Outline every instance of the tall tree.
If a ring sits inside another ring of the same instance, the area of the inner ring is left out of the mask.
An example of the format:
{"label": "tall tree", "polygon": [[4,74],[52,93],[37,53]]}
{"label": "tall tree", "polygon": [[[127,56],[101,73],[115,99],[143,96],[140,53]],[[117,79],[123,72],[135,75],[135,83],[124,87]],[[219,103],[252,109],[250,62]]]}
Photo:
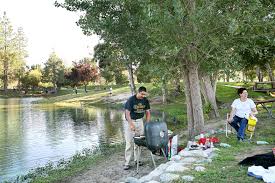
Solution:
{"label": "tall tree", "polygon": [[14,31],[10,21],[9,20],[5,12],[2,18],[0,18],[0,56],[1,66],[2,66],[1,70],[3,70],[2,78],[4,85],[4,89],[5,93],[7,93],[8,85],[10,80],[14,79],[18,74],[20,70],[25,64],[24,59],[27,55],[25,50],[26,44],[26,40],[22,28],[18,28],[18,32]]}
{"label": "tall tree", "polygon": [[70,72],[66,74],[66,78],[70,80],[72,86],[77,86],[81,84],[83,84],[85,89],[86,94],[87,92],[87,86],[89,83],[90,82],[95,82],[98,78],[98,70],[96,66],[82,60],[83,61],[78,62],[74,62],[73,67]]}
{"label": "tall tree", "polygon": [[[204,119],[203,117],[199,72],[204,72],[208,74],[209,71],[203,67],[207,65],[214,71],[209,74],[211,77],[221,69],[231,64],[230,62],[234,61],[234,65],[243,64],[239,61],[238,52],[248,46],[244,43],[251,41],[257,33],[249,30],[257,29],[258,24],[264,28],[263,15],[268,15],[269,10],[275,6],[270,2],[258,0],[247,1],[217,0],[212,1],[196,0],[177,1],[165,0],[160,1],[150,0],[143,1],[139,0],[135,1],[120,0],[106,1],[99,1],[93,0],[89,1],[75,0],[76,1],[65,0],[64,4],[56,4],[72,11],[83,11],[84,15],[79,19],[79,24],[86,34],[96,33],[102,37],[107,43],[115,43],[121,49],[126,62],[130,65],[134,63],[137,65],[142,64],[144,58],[149,57],[163,57],[165,61],[169,61],[169,58],[178,58],[177,68],[181,68],[182,75],[184,75],[189,137],[192,138],[202,130],[204,126]],[[159,65],[164,64],[161,61]],[[228,57],[229,53],[232,57]],[[209,92],[216,91],[214,89]]]}
{"label": "tall tree", "polygon": [[[95,49],[95,51],[94,58],[98,61],[101,74],[105,79],[107,83],[112,81],[115,80],[116,84],[125,84],[127,81],[127,79],[123,73],[127,68],[128,70],[128,64],[126,60],[125,62],[125,56],[123,56],[122,50],[114,44],[110,43],[105,43],[101,44],[98,44]],[[130,71],[129,76],[133,75],[133,71]],[[132,87],[135,88],[135,86]],[[135,89],[132,90],[135,91]]]}
{"label": "tall tree", "polygon": [[55,90],[57,90],[57,87],[61,87],[64,82],[64,77],[65,67],[63,61],[57,56],[55,52],[52,52],[49,57],[45,64],[45,66],[43,72],[43,80],[47,82],[51,82],[53,85]]}

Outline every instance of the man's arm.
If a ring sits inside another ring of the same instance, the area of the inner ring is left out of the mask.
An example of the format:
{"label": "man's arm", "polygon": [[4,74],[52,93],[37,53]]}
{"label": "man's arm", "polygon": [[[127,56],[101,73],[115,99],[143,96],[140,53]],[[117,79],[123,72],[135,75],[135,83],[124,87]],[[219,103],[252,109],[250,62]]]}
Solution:
{"label": "man's arm", "polygon": [[146,122],[150,122],[151,114],[150,115],[150,110],[146,110],[145,114],[146,112]]}
{"label": "man's arm", "polygon": [[133,131],[135,131],[135,126],[133,120],[132,120],[130,115],[130,111],[126,109],[125,112],[126,119],[128,122],[130,126],[130,129]]}

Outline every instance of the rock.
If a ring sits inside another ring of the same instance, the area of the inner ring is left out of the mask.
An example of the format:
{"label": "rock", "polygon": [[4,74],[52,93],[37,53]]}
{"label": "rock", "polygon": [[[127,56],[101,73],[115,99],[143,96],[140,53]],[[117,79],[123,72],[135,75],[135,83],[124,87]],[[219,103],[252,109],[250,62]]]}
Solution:
{"label": "rock", "polygon": [[168,183],[178,180],[180,177],[180,175],[169,173],[165,173],[160,176],[160,181],[164,183]]}
{"label": "rock", "polygon": [[152,176],[150,176],[148,175],[150,174],[146,175],[140,178],[139,180],[141,183],[148,182],[152,180]]}
{"label": "rock", "polygon": [[125,182],[128,183],[141,183],[137,178],[131,177],[127,177],[129,178],[126,178]]}
{"label": "rock", "polygon": [[176,162],[181,160],[182,157],[179,155],[175,155],[173,156],[172,156],[170,160],[172,161],[176,161]]}
{"label": "rock", "polygon": [[153,180],[148,182],[146,183],[160,183],[157,181]]}
{"label": "rock", "polygon": [[195,170],[199,172],[201,171],[205,171],[205,167],[200,166],[196,166],[198,167],[195,167]]}
{"label": "rock", "polygon": [[186,175],[188,176],[183,176],[181,177],[183,181],[190,182],[191,182],[195,179],[194,178],[193,176],[190,176]]}
{"label": "rock", "polygon": [[190,157],[186,157],[188,158],[184,158],[179,161],[180,163],[184,163],[188,164],[189,162],[189,164],[195,162],[199,160],[196,158]]}
{"label": "rock", "polygon": [[191,151],[183,150],[178,153],[178,154],[183,157],[204,157],[204,158],[208,157],[208,154],[202,150],[193,150]]}
{"label": "rock", "polygon": [[164,171],[166,168],[172,164],[174,163],[171,161],[168,162],[164,164],[159,165],[155,170],[160,170]]}
{"label": "rock", "polygon": [[154,170],[147,175],[140,178],[139,181],[141,182],[145,182],[153,180],[158,180],[160,175],[163,174],[164,170],[165,169],[161,170],[163,169],[156,169]]}
{"label": "rock", "polygon": [[189,169],[190,168],[184,167],[184,164],[180,163],[173,163],[173,164],[168,167],[167,166],[166,172],[183,172]]}

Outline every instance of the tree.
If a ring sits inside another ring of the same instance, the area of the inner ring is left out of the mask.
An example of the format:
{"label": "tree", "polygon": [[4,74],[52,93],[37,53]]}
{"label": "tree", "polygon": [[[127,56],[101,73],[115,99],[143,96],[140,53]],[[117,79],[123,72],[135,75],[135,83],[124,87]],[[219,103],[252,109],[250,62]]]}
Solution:
{"label": "tree", "polygon": [[[112,81],[115,80],[116,84],[124,84],[127,82],[127,78],[122,72],[128,68],[128,63],[127,63],[122,55],[122,50],[118,48],[115,44],[105,43],[102,44],[98,44],[95,49],[95,51],[94,58],[98,61],[101,74],[105,79],[107,83]],[[130,73],[129,72],[129,77],[132,77],[134,71],[129,71],[133,73]],[[133,83],[132,91],[135,91],[134,87],[135,89],[134,83]]]}
{"label": "tree", "polygon": [[49,57],[45,64],[45,66],[43,72],[43,81],[47,82],[51,82],[53,85],[55,90],[63,85],[64,81],[64,77],[65,67],[63,63],[62,59],[61,59],[57,56],[55,52],[52,52]]}
{"label": "tree", "polygon": [[95,82],[98,78],[98,70],[96,66],[93,66],[89,64],[91,63],[86,63],[82,61],[78,62],[79,63],[74,62],[73,67],[70,72],[66,74],[66,78],[70,80],[72,85],[75,86],[82,84],[84,84],[85,90],[86,94],[87,92],[87,86],[89,82]]}
{"label": "tree", "polygon": [[32,87],[33,92],[35,88],[39,86],[39,82],[40,83],[42,78],[42,74],[41,70],[37,69],[31,69],[25,73],[20,79],[21,84],[22,82],[22,86],[24,89],[26,94],[28,91],[29,87]]}
{"label": "tree", "polygon": [[[202,106],[200,81],[199,72],[204,77],[211,77],[203,81],[209,83],[210,79],[218,78],[213,74],[224,68],[231,68],[230,65],[241,65],[239,53],[241,49],[245,49],[248,45],[244,42],[250,42],[257,33],[249,30],[257,30],[259,25],[264,29],[263,14],[267,15],[274,6],[271,2],[262,1],[258,0],[246,1],[219,0],[209,1],[198,0],[176,1],[165,0],[161,1],[150,0],[144,1],[139,0],[135,1],[118,0],[108,1],[83,1],[79,0],[71,1],[67,0],[64,4],[56,4],[72,11],[83,11],[84,15],[80,19],[78,23],[86,35],[94,33],[98,34],[108,43],[112,43],[120,49],[121,57],[129,66],[129,73],[131,73],[132,64],[139,65],[143,63],[146,58],[164,58],[159,64],[153,63],[152,67],[161,66],[165,62],[178,60],[173,68],[180,68],[182,75],[184,75],[189,137],[192,138],[203,130],[204,126],[204,120]],[[211,95],[207,95],[211,100],[215,100],[213,93],[216,89],[209,90]],[[212,81],[211,88],[216,85]],[[166,75],[169,71],[162,74]]]}
{"label": "tree", "polygon": [[42,78],[42,74],[41,70],[37,69],[33,69],[35,70],[30,70],[28,74],[28,77],[30,81],[30,86],[31,84],[33,91],[37,86],[38,88],[39,83],[40,83]]}
{"label": "tree", "polygon": [[25,65],[24,59],[27,55],[25,50],[26,44],[26,40],[22,28],[18,28],[17,32],[14,31],[12,26],[5,12],[4,13],[3,18],[0,18],[0,56],[1,66],[3,66],[1,69],[3,74],[1,78],[2,78],[4,85],[4,90],[6,94],[7,92],[9,80],[11,80],[19,77],[20,72],[21,68]]}

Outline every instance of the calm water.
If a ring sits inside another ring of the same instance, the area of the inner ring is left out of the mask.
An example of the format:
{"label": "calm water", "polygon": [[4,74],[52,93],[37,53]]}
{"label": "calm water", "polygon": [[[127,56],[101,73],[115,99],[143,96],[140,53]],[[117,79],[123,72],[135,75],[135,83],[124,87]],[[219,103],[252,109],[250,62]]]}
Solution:
{"label": "calm water", "polygon": [[124,117],[122,111],[92,108],[62,108],[51,105],[42,106],[32,105],[31,102],[38,99],[30,98],[23,99],[0,99],[0,181],[14,177],[17,175],[26,173],[33,168],[44,165],[50,161],[56,162],[63,158],[68,158],[85,148],[94,148],[101,144],[107,144],[122,143],[124,140],[124,127],[123,123]]}

